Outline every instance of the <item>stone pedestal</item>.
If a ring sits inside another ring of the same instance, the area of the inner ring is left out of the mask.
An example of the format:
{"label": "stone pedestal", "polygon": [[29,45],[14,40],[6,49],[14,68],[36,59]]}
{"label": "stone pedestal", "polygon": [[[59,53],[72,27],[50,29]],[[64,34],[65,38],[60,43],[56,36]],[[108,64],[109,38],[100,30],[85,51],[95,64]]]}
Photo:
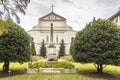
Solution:
{"label": "stone pedestal", "polygon": [[50,46],[46,49],[48,49],[47,52],[48,50],[47,55],[47,56],[46,60],[49,61],[57,61],[56,48],[57,47],[50,47]]}

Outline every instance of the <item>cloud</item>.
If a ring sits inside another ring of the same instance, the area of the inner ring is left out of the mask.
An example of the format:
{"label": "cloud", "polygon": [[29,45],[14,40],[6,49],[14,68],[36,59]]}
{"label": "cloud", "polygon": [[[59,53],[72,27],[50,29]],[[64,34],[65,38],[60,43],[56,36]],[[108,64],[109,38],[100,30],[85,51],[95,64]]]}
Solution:
{"label": "cloud", "polygon": [[90,22],[93,18],[94,17],[99,18],[106,19],[113,15],[114,14],[118,11],[118,7],[120,7],[120,0],[31,0],[31,3],[28,5],[28,9],[26,10],[26,14],[25,16],[21,16],[21,22],[23,23],[19,24],[24,27],[27,31],[28,30],[33,26],[38,24],[38,19],[43,16],[51,12],[51,7],[50,7],[52,3],[55,5],[54,12],[66,18],[67,20],[67,24],[71,26],[76,30],[84,28],[85,24]]}

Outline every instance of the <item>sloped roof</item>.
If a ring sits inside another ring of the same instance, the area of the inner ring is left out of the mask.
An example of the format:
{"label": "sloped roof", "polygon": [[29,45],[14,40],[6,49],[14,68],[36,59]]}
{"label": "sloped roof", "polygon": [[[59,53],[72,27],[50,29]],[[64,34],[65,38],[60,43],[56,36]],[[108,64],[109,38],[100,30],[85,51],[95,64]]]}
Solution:
{"label": "sloped roof", "polygon": [[118,11],[118,12],[114,14],[114,15],[109,18],[108,19],[108,20],[112,20],[116,17],[120,15],[120,11]]}
{"label": "sloped roof", "polygon": [[53,12],[52,12],[38,19],[41,20],[42,20],[46,17],[50,15],[54,15],[62,19],[62,20],[66,20],[67,19]]}

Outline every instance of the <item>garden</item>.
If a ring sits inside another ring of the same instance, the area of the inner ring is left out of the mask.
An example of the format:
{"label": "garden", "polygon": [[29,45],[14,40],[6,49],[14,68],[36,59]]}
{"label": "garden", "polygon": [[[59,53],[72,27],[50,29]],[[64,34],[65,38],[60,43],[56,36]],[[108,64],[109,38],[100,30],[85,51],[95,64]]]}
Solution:
{"label": "garden", "polygon": [[[11,72],[6,73],[2,72],[2,69],[3,63],[0,63],[0,80],[71,80],[69,79],[74,80],[119,80],[120,71],[120,67],[118,66],[108,65],[105,69],[104,67],[103,73],[97,73],[93,63],[84,64],[80,63],[78,63],[66,60],[67,59],[62,59],[62,58],[57,61],[60,63],[54,64],[56,63],[50,64],[43,64],[44,58],[41,58],[37,61],[32,62],[33,66],[30,67],[33,68],[45,67],[45,66],[49,68],[49,67],[53,66],[55,68],[62,67],[60,66],[71,69],[75,68],[79,68],[79,73],[77,74],[26,74],[24,71],[25,68],[28,67],[28,62],[22,64],[16,63],[11,62],[10,65],[10,70]],[[65,64],[65,66],[62,65]],[[69,67],[66,67],[67,66]]]}

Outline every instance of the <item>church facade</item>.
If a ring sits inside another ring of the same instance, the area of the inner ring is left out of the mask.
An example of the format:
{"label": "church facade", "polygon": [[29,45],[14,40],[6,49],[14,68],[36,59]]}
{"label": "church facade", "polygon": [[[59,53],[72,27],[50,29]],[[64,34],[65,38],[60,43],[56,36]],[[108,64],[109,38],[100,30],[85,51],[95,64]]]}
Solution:
{"label": "church facade", "polygon": [[120,10],[118,10],[118,12],[113,15],[109,18],[107,19],[113,21],[115,23],[120,26]]}
{"label": "church facade", "polygon": [[[40,54],[40,49],[41,43],[44,39],[45,43],[45,45],[47,49],[50,43],[50,29],[52,23],[53,25],[53,41],[54,45],[56,48],[56,54],[58,54],[61,41],[63,38],[65,45],[65,53],[68,54],[69,54],[70,45],[72,41],[75,37],[76,33],[76,31],[72,29],[72,27],[67,25],[66,23],[66,19],[63,17],[57,14],[52,11],[52,12],[40,18],[39,17],[39,21],[38,25],[34,26],[33,27],[29,32],[28,30],[28,32],[32,38],[33,38],[36,50],[36,54]],[[48,54],[48,51],[47,52]]]}

